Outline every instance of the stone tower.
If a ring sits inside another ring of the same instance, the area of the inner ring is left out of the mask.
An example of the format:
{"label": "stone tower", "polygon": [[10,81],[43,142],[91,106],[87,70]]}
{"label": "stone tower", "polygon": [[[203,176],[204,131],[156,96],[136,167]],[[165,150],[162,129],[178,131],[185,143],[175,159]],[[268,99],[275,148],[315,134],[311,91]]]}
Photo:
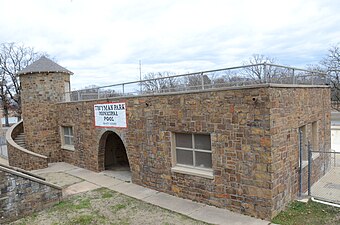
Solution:
{"label": "stone tower", "polygon": [[65,95],[70,89],[70,77],[73,73],[57,64],[44,56],[42,57],[18,73],[20,79],[22,91],[21,92],[22,116],[27,149],[29,150],[49,157],[49,162],[56,162],[61,160],[60,156],[59,135],[58,128],[54,108],[56,103],[62,101]]}

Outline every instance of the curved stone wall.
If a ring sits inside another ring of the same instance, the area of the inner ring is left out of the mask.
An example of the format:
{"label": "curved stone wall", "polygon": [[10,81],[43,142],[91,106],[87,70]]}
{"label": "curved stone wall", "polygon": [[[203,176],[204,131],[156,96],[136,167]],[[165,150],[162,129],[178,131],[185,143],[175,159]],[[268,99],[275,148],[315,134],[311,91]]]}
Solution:
{"label": "curved stone wall", "polygon": [[[24,131],[23,128],[23,122],[21,119],[21,121],[14,125],[7,131],[6,136],[7,145],[8,153],[8,157],[9,165],[12,166],[20,168],[26,170],[33,170],[40,169],[48,167],[48,157],[35,153],[24,148],[18,145],[14,140],[16,136]],[[25,159],[23,160],[18,160],[20,159]]]}

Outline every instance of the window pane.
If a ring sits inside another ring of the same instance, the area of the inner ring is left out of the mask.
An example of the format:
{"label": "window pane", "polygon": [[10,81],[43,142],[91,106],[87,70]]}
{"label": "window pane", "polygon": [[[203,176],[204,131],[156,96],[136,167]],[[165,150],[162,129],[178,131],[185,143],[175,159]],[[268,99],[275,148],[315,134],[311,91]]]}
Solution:
{"label": "window pane", "polygon": [[69,127],[64,127],[64,135],[70,135],[69,131]]}
{"label": "window pane", "polygon": [[73,131],[72,127],[63,127],[64,135],[73,136]]}
{"label": "window pane", "polygon": [[184,134],[176,133],[175,137],[176,139],[176,147],[192,148],[192,135],[190,134]]}
{"label": "window pane", "polygon": [[73,142],[72,137],[66,136],[64,137],[65,143],[65,144],[69,145],[73,145]]}
{"label": "window pane", "polygon": [[201,152],[197,152],[196,150],[195,154],[196,160],[196,165],[194,166],[198,167],[207,168],[212,168],[212,160],[211,153]]}
{"label": "window pane", "polygon": [[195,145],[195,149],[210,150],[211,150],[211,144],[210,135],[196,134],[194,136]]}
{"label": "window pane", "polygon": [[193,166],[193,153],[192,151],[176,149],[176,159],[178,164],[190,165]]}

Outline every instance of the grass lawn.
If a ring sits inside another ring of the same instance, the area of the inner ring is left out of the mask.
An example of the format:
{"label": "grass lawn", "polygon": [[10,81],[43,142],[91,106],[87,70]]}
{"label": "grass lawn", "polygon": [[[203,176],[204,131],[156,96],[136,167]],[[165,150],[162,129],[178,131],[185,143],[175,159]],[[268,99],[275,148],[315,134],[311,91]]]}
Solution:
{"label": "grass lawn", "polygon": [[285,224],[290,225],[331,225],[340,224],[340,208],[335,207],[326,205],[320,203],[314,202],[310,200],[308,203],[304,203],[296,201],[292,202],[286,210],[278,214],[272,221],[272,223],[280,224],[285,225]]}
{"label": "grass lawn", "polygon": [[201,222],[180,214],[164,209],[104,188],[101,188],[96,190],[83,193],[72,196],[49,208],[11,223],[11,224],[22,225],[55,225],[59,224],[70,225],[79,225],[98,224],[103,225],[107,224],[114,225],[121,225],[134,224],[138,225],[147,224],[159,224],[168,225],[172,224],[195,225],[206,225],[207,223]]}

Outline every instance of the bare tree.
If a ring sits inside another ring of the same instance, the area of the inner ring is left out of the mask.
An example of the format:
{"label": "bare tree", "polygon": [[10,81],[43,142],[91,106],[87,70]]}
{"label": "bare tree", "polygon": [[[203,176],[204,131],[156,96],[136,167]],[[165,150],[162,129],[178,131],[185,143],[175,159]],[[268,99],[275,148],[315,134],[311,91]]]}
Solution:
{"label": "bare tree", "polygon": [[11,108],[15,109],[16,115],[20,120],[21,116],[21,89],[20,82],[18,78],[17,73],[40,57],[43,54],[35,52],[33,48],[22,45],[24,44],[10,43],[2,43],[0,46],[0,71],[1,77],[0,77],[2,88],[0,89],[1,101],[1,105],[4,111],[4,115],[6,122],[6,126],[8,126],[8,110]]}
{"label": "bare tree", "polygon": [[150,92],[154,93],[155,92],[165,92],[174,91],[175,89],[178,85],[177,79],[173,77],[169,77],[175,74],[174,73],[166,71],[164,72],[160,72],[154,73],[152,72],[145,75],[144,74],[143,80],[145,80],[141,83],[143,91],[144,92],[148,93]]}
{"label": "bare tree", "polygon": [[10,100],[8,93],[8,89],[6,88],[6,84],[7,82],[5,78],[6,78],[4,73],[1,73],[0,78],[0,99],[3,112],[3,113],[5,120],[5,125],[8,126],[9,126],[9,120],[8,118],[10,105],[9,99]]}
{"label": "bare tree", "polygon": [[199,73],[195,74],[191,74],[182,78],[181,81],[182,86],[189,90],[197,90],[207,88],[211,88],[212,81],[211,80],[208,76],[207,74]]}
{"label": "bare tree", "polygon": [[[339,43],[338,45],[332,46],[329,50],[327,55],[323,59],[320,63],[323,67],[322,70],[325,71],[328,77],[328,80],[330,83],[331,88],[332,92],[332,99],[333,103],[338,103],[334,105],[339,105],[340,101],[340,48]],[[340,110],[339,107],[336,107],[337,110]]]}
{"label": "bare tree", "polygon": [[277,68],[274,67],[269,65],[258,65],[256,64],[270,63],[274,64],[275,63],[275,59],[259,54],[253,54],[249,59],[248,61],[243,62],[243,65],[254,65],[250,67],[246,67],[244,70],[244,75],[251,79],[257,83],[264,83],[268,82],[277,75]]}
{"label": "bare tree", "polygon": [[227,70],[222,73],[215,74],[217,73],[212,74],[211,78],[213,87],[225,87],[237,85],[245,85],[250,82],[251,79],[247,76],[241,75],[240,71],[238,70]]}

